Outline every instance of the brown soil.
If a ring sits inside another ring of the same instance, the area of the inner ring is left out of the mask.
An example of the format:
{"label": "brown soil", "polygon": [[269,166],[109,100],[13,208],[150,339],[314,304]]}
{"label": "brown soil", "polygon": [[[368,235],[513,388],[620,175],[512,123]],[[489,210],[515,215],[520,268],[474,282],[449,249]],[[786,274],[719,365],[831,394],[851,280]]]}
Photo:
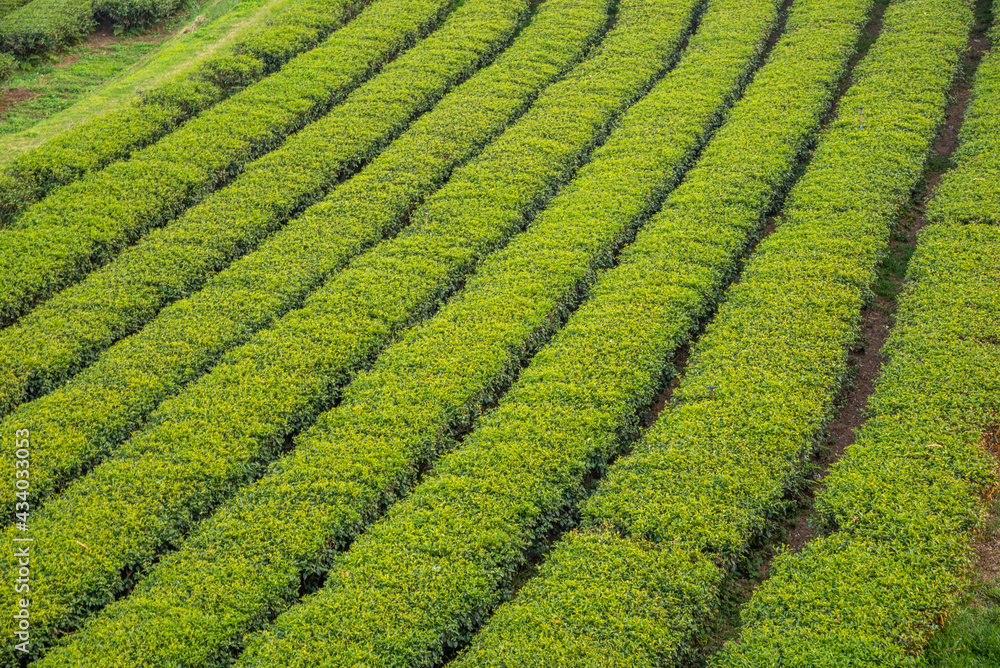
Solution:
{"label": "brown soil", "polygon": [[[780,543],[773,541],[764,541],[753,546],[746,562],[739,566],[722,587],[719,608],[709,620],[707,634],[696,643],[696,653],[684,666],[701,666],[727,641],[735,637],[739,629],[739,611],[757,588],[768,577],[772,561],[779,551]],[[863,332],[865,348],[856,352],[852,363],[857,367],[859,379],[866,377],[874,380],[880,361],[877,354],[888,333],[888,315],[880,321],[866,319]],[[828,466],[847,445],[847,434],[853,440],[853,428],[860,422],[871,384],[858,382],[858,391],[847,398],[841,426],[836,429],[841,442],[838,454],[831,446]],[[866,52],[866,48],[855,52],[848,61],[847,73],[838,84],[833,103],[822,121],[819,136],[836,116],[840,100],[853,81],[853,70]],[[863,30],[862,43],[872,44],[881,32],[884,12],[888,5],[878,3]],[[759,238],[748,250],[746,257],[750,256],[759,244],[780,226],[784,216],[781,201],[765,219]],[[802,545],[811,535],[807,517],[805,513],[782,526],[791,540]],[[811,161],[812,150],[802,160],[803,167]],[[738,286],[742,276],[732,282]],[[831,424],[831,434],[836,427]]]}
{"label": "brown soil", "polygon": [[[971,576],[974,591],[980,586],[996,585],[1000,580],[1000,488],[993,488],[986,493],[990,511],[990,515],[983,530],[971,544],[975,556]],[[1000,424],[985,431],[982,441],[982,447],[1000,462]],[[1000,464],[998,464],[998,479],[1000,479]],[[973,600],[972,604],[976,605],[979,601]]]}
{"label": "brown soil", "polygon": [[[1000,581],[1000,531],[993,530],[985,533],[976,539],[972,545],[975,555],[972,576],[973,585],[988,585]],[[994,524],[997,519],[995,515],[990,519]]]}
{"label": "brown soil", "polygon": [[[187,34],[194,31],[204,23],[206,19],[203,15],[199,15],[195,20],[192,25],[185,28],[181,31],[181,34]],[[234,26],[234,29],[239,27],[243,25],[243,23],[239,23]]]}
{"label": "brown soil", "polygon": [[[84,47],[94,54],[105,55],[109,53],[108,48],[116,44],[146,43],[153,44],[159,43],[170,37],[173,33],[164,31],[162,25],[155,26],[147,32],[136,37],[124,38],[115,36],[113,26],[106,20],[99,24],[95,31],[72,47],[75,48]],[[8,109],[21,102],[36,97],[41,94],[38,90],[29,90],[25,87],[15,89],[0,89],[0,118]],[[79,61],[81,56],[76,54],[70,55],[65,56],[53,65],[57,68],[63,68],[68,67]],[[44,87],[47,82],[47,77],[43,77],[36,86]],[[202,22],[204,17],[198,17],[195,24],[200,26],[200,18]]]}
{"label": "brown soil", "polygon": [[848,72],[847,76],[843,78],[839,86],[833,103],[824,120],[824,126],[834,119],[838,113],[841,99],[843,95],[854,82],[854,72],[857,65],[868,52],[869,47],[875,42],[882,31],[884,14],[889,4],[880,2],[874,8],[872,15],[862,32],[861,43],[864,47],[856,51],[849,59]]}
{"label": "brown soil", "polygon": [[108,19],[100,23],[94,31],[78,44],[96,50],[104,49],[122,40],[115,36],[112,24]]}
{"label": "brown soil", "polygon": [[157,44],[171,37],[174,33],[162,31],[162,27],[155,27],[151,30],[143,34],[125,39],[117,40],[121,43],[126,43],[131,44],[138,43]]}
{"label": "brown soil", "polygon": [[40,94],[36,91],[31,91],[25,88],[5,89],[0,96],[0,118],[5,113],[7,109],[22,101],[35,97]]}
{"label": "brown soil", "polygon": [[[827,437],[814,464],[818,470],[803,492],[799,512],[783,524],[787,550],[798,551],[815,535],[813,505],[813,497],[831,466],[855,440],[855,434],[865,420],[865,410],[883,361],[881,350],[889,336],[896,299],[877,296],[864,311],[859,346],[850,353],[848,364],[855,381],[847,388],[838,412],[827,426]],[[730,612],[715,615],[709,636],[700,644],[698,655],[703,660],[738,632],[738,611],[753,592],[768,576],[771,562],[779,549],[779,543],[769,542],[754,550],[743,573],[735,573],[723,592],[724,605]],[[963,76],[958,78],[953,88],[945,122],[932,150],[937,164],[945,164],[958,145],[958,136],[969,97],[974,68],[987,46],[986,41],[977,33],[970,38]],[[944,170],[927,169],[924,184],[909,210],[901,219],[889,252],[901,257],[915,245],[917,232],[925,223],[925,205],[939,182]],[[981,537],[975,544],[978,561],[976,567],[978,577],[995,581],[1000,574],[1000,530],[996,529]],[[849,73],[842,83],[824,125],[834,118],[842,95],[852,82],[854,67],[868,49],[852,56]],[[864,31],[865,39],[870,46],[881,32],[885,5],[879,5]],[[780,214],[769,218],[762,235],[765,239],[780,220]],[[901,280],[886,276],[893,284],[888,292],[895,296],[902,289]],[[1000,431],[996,436],[996,450],[1000,455]],[[1000,527],[998,520],[991,523],[991,527]]]}
{"label": "brown soil", "polygon": [[772,50],[779,40],[785,34],[785,30],[787,23],[787,19],[794,0],[784,0],[779,9],[779,20],[777,26],[772,31],[767,39],[759,61],[762,67],[765,64]]}
{"label": "brown soil", "polygon": [[670,380],[655,399],[652,406],[642,419],[641,424],[646,428],[651,427],[668,404],[675,390],[679,383],[688,362],[690,351],[689,344],[685,344],[675,354],[672,361],[674,373]]}
{"label": "brown soil", "polygon": [[[805,507],[787,524],[786,539],[789,551],[798,551],[815,536],[813,497],[833,464],[855,440],[856,433],[865,420],[865,410],[884,359],[880,351],[888,338],[897,300],[877,296],[862,314],[861,347],[850,354],[848,365],[857,376],[837,414],[827,427],[827,437],[815,462],[818,470],[805,493]],[[932,149],[930,164],[947,165],[959,142],[959,133],[971,92],[972,79],[970,75],[988,47],[987,39],[974,33],[969,40],[963,71],[952,88],[945,121]],[[901,219],[890,246],[890,255],[901,256],[916,245],[916,234],[926,223],[925,208],[947,167],[925,171],[923,187]],[[892,277],[886,277],[892,284],[892,293],[897,294],[902,288],[901,281]],[[985,542],[982,549],[989,549]]]}
{"label": "brown soil", "polygon": [[[675,390],[679,385],[689,360],[691,342],[698,337],[699,332],[673,354],[671,361],[673,372],[669,380],[656,396],[647,411],[641,415],[639,423],[644,430],[651,427],[668,405]],[[525,565],[513,579],[511,598],[516,598],[520,590],[535,574],[540,563],[561,534],[561,530],[553,528],[529,558]],[[782,7],[782,15],[777,28],[770,35],[760,62],[765,62],[768,53],[783,33],[787,11],[793,0],[785,0]],[[598,484],[598,478],[591,476],[585,485],[589,487]],[[579,518],[571,517],[570,524],[575,524]],[[753,587],[747,584],[748,591]],[[687,46],[687,37],[683,47]],[[759,575],[763,577],[765,570]],[[630,447],[624,451],[630,451]]]}
{"label": "brown soil", "polygon": [[99,24],[95,30],[77,45],[85,47],[96,53],[106,53],[109,47],[118,44],[127,44],[144,43],[155,44],[163,41],[175,33],[164,30],[163,22],[156,24],[140,35],[126,38],[115,35],[112,23],[106,19]]}
{"label": "brown soil", "polygon": [[808,507],[795,517],[786,533],[786,539],[789,551],[799,551],[815,534],[812,512],[812,497],[829,471],[830,466],[840,459],[847,447],[854,443],[857,431],[864,422],[868,399],[874,390],[874,383],[884,360],[881,350],[889,335],[891,323],[891,315],[896,303],[877,295],[874,301],[863,313],[861,347],[851,353],[847,363],[856,379],[834,419],[827,425],[827,437],[818,457],[814,462],[817,469],[806,493]]}
{"label": "brown soil", "polygon": [[72,65],[81,59],[78,55],[73,55],[63,60],[55,65],[55,67],[60,68],[64,68]]}

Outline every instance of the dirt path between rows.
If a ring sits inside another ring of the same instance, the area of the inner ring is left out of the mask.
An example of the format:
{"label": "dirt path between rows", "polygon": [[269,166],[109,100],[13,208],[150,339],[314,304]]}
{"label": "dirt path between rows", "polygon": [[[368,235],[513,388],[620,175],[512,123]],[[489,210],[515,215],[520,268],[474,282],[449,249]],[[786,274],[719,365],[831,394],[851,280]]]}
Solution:
{"label": "dirt path between rows", "polygon": [[971,34],[963,64],[950,93],[946,118],[930,154],[922,185],[915,195],[909,208],[901,217],[891,239],[888,259],[883,268],[874,300],[862,313],[862,328],[859,348],[851,352],[848,364],[855,378],[834,418],[827,426],[827,435],[815,464],[817,470],[805,493],[804,508],[789,522],[786,536],[789,551],[799,551],[815,536],[817,519],[813,511],[813,498],[832,466],[855,441],[857,431],[863,425],[868,402],[885,359],[881,351],[889,336],[908,261],[916,245],[917,234],[926,224],[925,209],[943,175],[951,166],[951,157],[958,147],[960,131],[971,94],[974,73],[978,64],[989,45],[984,33],[985,25],[978,25]]}
{"label": "dirt path between rows", "polygon": [[[713,619],[709,620],[710,627],[690,665],[700,665],[739,632],[739,612],[760,584],[768,577],[772,560],[782,548],[798,551],[815,535],[813,505],[814,496],[831,466],[855,440],[855,432],[863,423],[867,404],[883,361],[881,350],[889,335],[897,294],[901,289],[905,266],[916,240],[916,232],[924,224],[923,209],[929,195],[940,179],[943,169],[925,174],[926,183],[900,222],[900,226],[893,236],[888,267],[895,271],[883,272],[875,300],[864,310],[859,343],[848,359],[850,383],[845,386],[838,412],[826,428],[826,437],[814,462],[816,471],[804,488],[790,494],[789,502],[800,510],[779,525],[778,539],[761,539],[753,546],[746,562],[732,574],[720,593],[719,609]],[[838,88],[832,105],[822,124],[824,130],[836,116],[843,95],[852,84],[855,68],[881,34],[884,14],[889,5],[888,1],[878,2],[859,40],[858,47]],[[968,97],[971,78],[964,76],[959,78],[952,92],[954,101],[948,110],[946,123],[932,150],[937,159],[928,164],[945,163],[957,145],[958,134]],[[760,238],[766,238],[781,218],[781,211],[775,211],[769,219]],[[983,42],[970,46],[975,54],[982,54]],[[803,161],[803,170],[811,158],[811,153]]]}

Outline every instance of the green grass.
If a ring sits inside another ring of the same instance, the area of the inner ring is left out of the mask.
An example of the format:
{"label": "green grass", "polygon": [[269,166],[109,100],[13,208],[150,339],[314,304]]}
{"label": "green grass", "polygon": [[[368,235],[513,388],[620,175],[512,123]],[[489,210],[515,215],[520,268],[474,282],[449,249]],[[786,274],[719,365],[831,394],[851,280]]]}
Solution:
{"label": "green grass", "polygon": [[1000,665],[1000,586],[992,586],[978,592],[976,604],[965,608],[958,612],[945,629],[934,637],[926,650],[923,664],[929,668],[994,668]]}
{"label": "green grass", "polygon": [[[970,590],[966,601],[956,609],[943,630],[931,638],[923,657],[923,665],[929,668],[994,668],[1000,665],[1000,580],[978,584]],[[985,539],[995,542],[1000,540],[1000,499],[991,503],[991,520],[983,534]]]}
{"label": "green grass", "polygon": [[890,304],[884,306],[877,304],[874,306],[890,316],[894,312],[896,299],[903,286],[908,265],[915,249],[915,240],[909,238],[906,228],[896,226],[891,233],[891,244],[888,254],[882,259],[875,285],[875,293]]}
{"label": "green grass", "polygon": [[159,47],[159,43],[153,43],[154,35],[150,35],[142,41],[127,40],[103,46],[90,40],[70,47],[47,62],[18,73],[5,83],[5,87],[32,96],[16,103],[0,117],[0,136],[22,131],[36,124],[41,120],[65,109],[106,81],[121,73]]}
{"label": "green grass", "polygon": [[[23,152],[94,116],[137,99],[140,93],[167,79],[193,69],[201,60],[278,13],[289,0],[191,0],[178,14],[142,36],[125,36],[115,39],[115,44],[103,48],[95,47],[93,38],[86,40],[17,73],[2,85],[5,90],[24,88],[39,95],[16,103],[0,117],[0,166]],[[74,56],[79,58],[66,66],[56,66]]]}

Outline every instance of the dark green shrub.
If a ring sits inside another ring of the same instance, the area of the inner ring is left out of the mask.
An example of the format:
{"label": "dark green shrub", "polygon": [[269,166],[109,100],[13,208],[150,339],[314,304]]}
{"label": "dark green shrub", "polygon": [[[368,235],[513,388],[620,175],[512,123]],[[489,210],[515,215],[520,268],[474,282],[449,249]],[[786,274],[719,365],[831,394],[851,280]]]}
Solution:
{"label": "dark green shrub", "polygon": [[[0,52],[0,83],[2,83],[11,76],[17,67],[18,60],[11,54]],[[1,183],[0,187],[4,187]]]}

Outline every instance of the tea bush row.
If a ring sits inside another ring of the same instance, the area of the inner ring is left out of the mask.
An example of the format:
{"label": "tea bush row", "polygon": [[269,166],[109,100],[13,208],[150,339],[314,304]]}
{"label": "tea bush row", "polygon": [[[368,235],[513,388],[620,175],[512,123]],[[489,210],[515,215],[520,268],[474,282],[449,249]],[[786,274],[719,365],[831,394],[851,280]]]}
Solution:
{"label": "tea bush row", "polygon": [[[628,0],[617,15],[617,26],[595,55],[545,91],[525,115],[470,163],[456,170],[446,186],[428,199],[425,219],[356,260],[307,298],[305,304],[221,359],[207,374],[158,407],[144,428],[111,457],[34,514],[32,531],[37,549],[32,576],[35,606],[32,628],[40,644],[56,630],[75,626],[88,614],[131,586],[135,573],[146,570],[163,550],[178,545],[194,524],[245,483],[260,474],[285,445],[287,438],[310,424],[318,413],[330,407],[341,388],[404,328],[437,307],[439,299],[459,285],[485,255],[500,246],[530,218],[575,171],[610,123],[649,86],[675,53],[690,22],[694,0],[685,6],[642,0]],[[17,562],[0,557],[0,570],[17,569]]]}

